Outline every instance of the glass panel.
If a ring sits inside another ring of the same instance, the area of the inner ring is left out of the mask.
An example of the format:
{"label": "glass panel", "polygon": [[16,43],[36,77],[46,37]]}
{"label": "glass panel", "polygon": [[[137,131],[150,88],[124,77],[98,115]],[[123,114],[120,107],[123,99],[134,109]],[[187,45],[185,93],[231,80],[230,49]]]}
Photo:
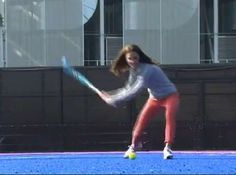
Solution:
{"label": "glass panel", "polygon": [[214,43],[213,36],[214,38],[213,31],[213,23],[214,19],[213,6],[213,0],[209,0],[205,1],[206,0],[201,0],[200,3],[201,8],[200,11],[201,16],[200,17],[200,58],[201,63],[213,63],[214,53]]}
{"label": "glass panel", "polygon": [[124,31],[124,44],[133,43],[137,44],[150,56],[154,58],[161,58],[161,54],[160,48],[161,50],[160,19],[160,0],[125,0],[123,4],[124,4],[123,13],[124,19],[123,23]]}
{"label": "glass panel", "polygon": [[97,5],[95,9],[94,13],[91,17],[84,25],[84,66],[96,66],[100,65],[100,7],[99,9],[100,5],[99,6],[100,1],[97,1]]}
{"label": "glass panel", "polygon": [[156,58],[164,64],[188,64],[199,63],[199,1],[197,0],[126,0],[124,3],[124,43],[134,43],[140,45],[144,50],[147,54],[154,58]]}
{"label": "glass panel", "polygon": [[232,34],[236,35],[236,0],[230,0],[224,1],[226,0],[220,0],[219,3],[219,33]]}
{"label": "glass panel", "polygon": [[83,36],[82,13],[82,2],[77,0],[41,0],[37,1],[21,0],[6,0],[7,24],[7,66],[12,67],[50,66],[61,66],[61,57],[64,55],[68,57],[72,65],[83,65]]}
{"label": "glass panel", "polygon": [[199,44],[199,32],[200,34],[199,27],[199,0],[174,0],[176,1],[169,0],[161,1],[161,9],[162,39],[162,64],[196,64],[200,63]]}
{"label": "glass panel", "polygon": [[200,40],[200,48],[201,52],[200,53],[201,63],[213,63],[214,54],[213,43],[214,42],[213,39],[213,34],[209,33],[211,34],[202,34]]}
{"label": "glass panel", "polygon": [[83,8],[82,7],[83,13],[83,24],[85,24],[93,17],[98,5],[98,0],[82,0]]}
{"label": "glass panel", "polygon": [[99,66],[100,64],[100,35],[95,35],[95,34],[93,35],[86,35],[86,36],[84,40],[84,46],[85,50],[84,51],[85,55],[84,60],[84,65],[87,66]]}
{"label": "glass panel", "polygon": [[236,63],[236,51],[235,47],[236,43],[236,0],[230,0],[226,1],[224,0],[220,0],[219,3],[219,55],[219,62],[224,63]]}
{"label": "glass panel", "polygon": [[122,0],[104,0],[104,14],[105,20],[104,24],[105,28],[105,33],[111,35],[115,35],[120,34],[121,36],[122,32],[122,27],[123,29],[122,20]]}
{"label": "glass panel", "polygon": [[[84,25],[84,31],[85,35],[88,34],[99,34],[100,32],[100,12],[99,3],[100,1],[95,0],[93,1],[97,1],[96,5],[96,9],[95,7],[94,12],[90,19],[88,19],[88,20]],[[83,0],[85,1],[87,0]]]}

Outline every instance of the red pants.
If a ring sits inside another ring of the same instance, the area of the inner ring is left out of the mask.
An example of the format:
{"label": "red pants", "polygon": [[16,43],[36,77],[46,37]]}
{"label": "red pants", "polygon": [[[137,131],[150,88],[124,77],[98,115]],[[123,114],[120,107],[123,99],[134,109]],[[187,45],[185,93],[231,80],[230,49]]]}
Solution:
{"label": "red pants", "polygon": [[139,116],[135,124],[132,135],[132,145],[136,146],[137,145],[142,134],[144,130],[147,126],[151,119],[153,119],[162,107],[166,108],[165,109],[165,117],[166,121],[165,130],[165,141],[163,142],[171,144],[174,142],[175,135],[176,121],[175,122],[176,115],[179,105],[179,97],[178,93],[175,93],[163,99],[157,100],[159,99],[149,98],[147,101],[139,115]]}

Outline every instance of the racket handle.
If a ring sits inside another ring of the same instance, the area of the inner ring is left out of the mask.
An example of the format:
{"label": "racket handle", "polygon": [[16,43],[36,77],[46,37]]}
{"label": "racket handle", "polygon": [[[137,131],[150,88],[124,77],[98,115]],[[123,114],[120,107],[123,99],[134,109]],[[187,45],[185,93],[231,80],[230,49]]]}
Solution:
{"label": "racket handle", "polygon": [[102,92],[97,88],[93,86],[89,86],[90,89],[94,91],[94,92],[98,94]]}

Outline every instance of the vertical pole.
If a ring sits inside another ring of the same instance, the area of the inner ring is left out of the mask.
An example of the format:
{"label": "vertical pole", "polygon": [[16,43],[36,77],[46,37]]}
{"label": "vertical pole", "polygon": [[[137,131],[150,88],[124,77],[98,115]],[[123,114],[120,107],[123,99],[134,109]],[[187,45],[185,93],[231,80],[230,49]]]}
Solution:
{"label": "vertical pole", "polygon": [[105,52],[104,46],[105,48],[104,43],[104,39],[105,41],[104,34],[104,0],[100,0],[100,65],[103,65],[101,66],[105,65],[104,63],[105,57],[104,50]]}
{"label": "vertical pole", "polygon": [[2,28],[3,26],[2,33],[2,51],[3,55],[2,53],[3,58],[2,59],[3,63],[3,67],[6,67],[7,66],[6,57],[6,9],[5,4],[6,4],[5,0],[2,0],[3,6],[3,23]]}
{"label": "vertical pole", "polygon": [[214,9],[214,61],[213,59],[214,63],[219,63],[218,52],[218,48],[219,50],[218,45],[218,21],[219,21],[218,16],[219,11],[218,8],[219,3],[218,0],[214,0],[214,5],[213,3]]}
{"label": "vertical pole", "polygon": [[200,48],[201,47],[200,44],[201,46],[200,42],[201,38],[201,34],[199,33],[201,33],[200,28],[200,24],[201,26],[200,21],[200,14],[201,16],[200,11],[200,0],[198,0],[198,33],[197,31],[198,35],[198,51],[197,56],[199,65],[201,62],[201,57],[200,59],[201,56],[200,51],[201,53]]}

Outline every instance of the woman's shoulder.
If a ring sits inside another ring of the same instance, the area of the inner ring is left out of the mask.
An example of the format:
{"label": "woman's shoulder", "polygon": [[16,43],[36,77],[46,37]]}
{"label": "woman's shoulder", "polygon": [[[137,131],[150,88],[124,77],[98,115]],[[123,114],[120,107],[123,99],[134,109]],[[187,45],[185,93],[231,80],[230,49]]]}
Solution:
{"label": "woman's shoulder", "polygon": [[153,64],[146,63],[142,63],[140,66],[138,71],[136,72],[139,74],[148,75],[153,73],[154,72],[158,71],[159,69],[159,67],[157,65]]}
{"label": "woman's shoulder", "polygon": [[154,64],[146,63],[142,63],[142,67],[146,69],[160,69],[160,67],[158,65]]}

